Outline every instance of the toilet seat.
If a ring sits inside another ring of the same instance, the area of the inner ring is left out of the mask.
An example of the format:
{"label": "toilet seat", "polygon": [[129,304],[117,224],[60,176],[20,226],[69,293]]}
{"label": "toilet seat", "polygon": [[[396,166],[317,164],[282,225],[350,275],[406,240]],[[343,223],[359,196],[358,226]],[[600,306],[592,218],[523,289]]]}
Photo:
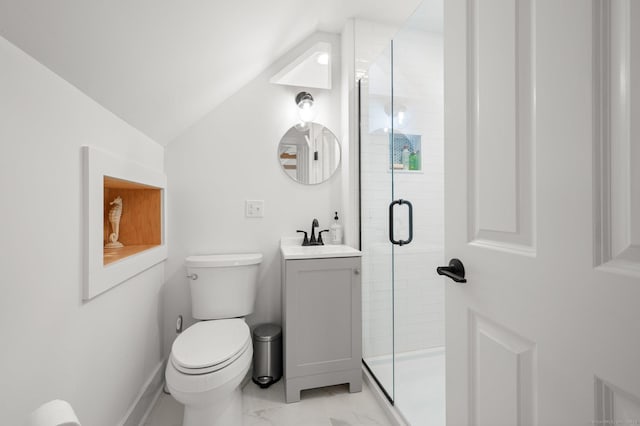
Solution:
{"label": "toilet seat", "polygon": [[171,357],[171,362],[174,367],[179,371],[184,374],[191,375],[201,375],[210,373],[221,370],[231,364],[235,361],[251,346],[251,342],[249,340],[246,345],[231,358],[223,362],[200,368],[186,368],[178,363],[173,355]]}
{"label": "toilet seat", "polygon": [[173,343],[170,360],[173,366],[183,374],[192,375],[203,375],[223,369],[238,359],[251,345],[251,338],[249,328],[243,319],[234,318],[221,320],[202,321],[193,325],[183,332]]}

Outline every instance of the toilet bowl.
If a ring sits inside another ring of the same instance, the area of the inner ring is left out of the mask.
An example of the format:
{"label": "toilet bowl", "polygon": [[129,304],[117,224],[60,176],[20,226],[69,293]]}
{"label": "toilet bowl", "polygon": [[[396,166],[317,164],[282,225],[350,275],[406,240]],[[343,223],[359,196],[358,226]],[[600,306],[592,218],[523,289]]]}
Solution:
{"label": "toilet bowl", "polygon": [[193,301],[193,317],[201,320],[185,330],[173,343],[165,374],[167,387],[174,398],[185,406],[183,426],[233,426],[242,424],[242,400],[240,386],[252,365],[253,349],[249,327],[242,317],[253,311],[257,282],[257,267],[263,257],[259,254],[246,255],[224,255],[192,256],[186,259],[188,276],[191,281],[191,294]]}
{"label": "toilet bowl", "polygon": [[242,416],[240,386],[250,367],[253,353],[249,329],[243,319],[224,319],[199,322],[184,331],[174,343],[166,371],[166,376],[168,389],[176,400],[185,405],[184,426],[242,425]]}

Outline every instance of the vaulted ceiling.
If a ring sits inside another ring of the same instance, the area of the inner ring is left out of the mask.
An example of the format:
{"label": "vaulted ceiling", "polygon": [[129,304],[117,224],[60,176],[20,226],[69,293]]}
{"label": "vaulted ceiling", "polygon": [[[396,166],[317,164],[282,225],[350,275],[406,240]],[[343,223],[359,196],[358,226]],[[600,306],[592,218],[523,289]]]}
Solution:
{"label": "vaulted ceiling", "polygon": [[111,111],[161,144],[165,145],[257,75],[286,51],[317,30],[339,33],[348,18],[354,17],[388,23],[403,22],[418,4],[419,0],[195,0],[0,0],[0,34]]}

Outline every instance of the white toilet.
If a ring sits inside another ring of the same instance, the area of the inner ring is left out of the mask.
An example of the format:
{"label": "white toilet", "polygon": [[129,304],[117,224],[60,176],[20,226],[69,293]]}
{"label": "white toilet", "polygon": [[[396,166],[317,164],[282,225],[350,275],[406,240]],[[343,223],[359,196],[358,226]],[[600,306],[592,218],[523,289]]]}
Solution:
{"label": "white toilet", "polygon": [[257,288],[258,266],[262,260],[262,254],[226,254],[217,255],[191,256],[186,258],[187,275],[190,280],[193,318],[201,320],[185,330],[174,342],[166,370],[167,387],[175,399],[185,405],[183,426],[242,425],[242,402],[240,385],[251,366],[253,353],[250,331],[243,317],[253,312]]}

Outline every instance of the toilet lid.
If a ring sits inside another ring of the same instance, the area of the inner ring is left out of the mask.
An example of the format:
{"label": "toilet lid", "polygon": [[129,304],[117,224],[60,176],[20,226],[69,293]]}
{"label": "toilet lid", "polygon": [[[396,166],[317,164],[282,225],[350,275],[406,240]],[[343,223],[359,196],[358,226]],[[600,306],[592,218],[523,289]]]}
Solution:
{"label": "toilet lid", "polygon": [[249,328],[243,319],[230,319],[203,321],[196,323],[180,334],[173,344],[172,349],[172,359],[174,363],[180,370],[187,369],[201,369],[224,363],[244,351],[250,343],[250,335]]}

